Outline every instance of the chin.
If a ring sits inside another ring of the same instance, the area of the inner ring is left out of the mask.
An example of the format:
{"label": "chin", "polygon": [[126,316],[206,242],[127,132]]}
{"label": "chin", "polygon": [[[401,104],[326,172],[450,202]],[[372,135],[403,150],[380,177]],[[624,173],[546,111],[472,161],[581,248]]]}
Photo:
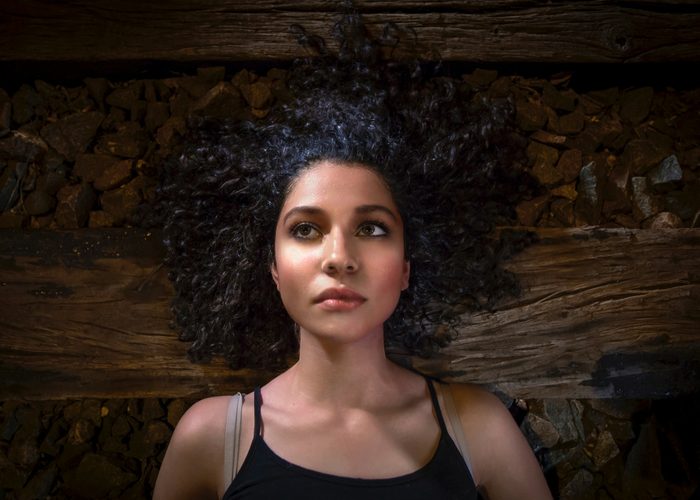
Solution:
{"label": "chin", "polygon": [[358,325],[348,326],[347,322],[343,321],[316,326],[310,325],[307,327],[302,326],[302,331],[306,331],[307,334],[327,341],[334,341],[340,344],[346,344],[355,342],[378,335],[383,336],[383,324],[377,325]]}

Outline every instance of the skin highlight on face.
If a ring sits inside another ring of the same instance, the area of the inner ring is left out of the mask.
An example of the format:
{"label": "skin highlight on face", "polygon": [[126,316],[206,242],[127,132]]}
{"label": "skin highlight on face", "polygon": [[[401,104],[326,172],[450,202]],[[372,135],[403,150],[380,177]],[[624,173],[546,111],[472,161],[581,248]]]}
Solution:
{"label": "skin highlight on face", "polygon": [[409,265],[404,256],[403,222],[392,196],[381,177],[365,165],[320,161],[304,170],[294,182],[280,212],[275,234],[275,260],[271,268],[272,275],[286,309],[292,318],[300,327],[300,336],[311,335],[333,342],[345,343],[360,340],[367,336],[382,336],[383,324],[395,309],[401,291],[408,287]]}

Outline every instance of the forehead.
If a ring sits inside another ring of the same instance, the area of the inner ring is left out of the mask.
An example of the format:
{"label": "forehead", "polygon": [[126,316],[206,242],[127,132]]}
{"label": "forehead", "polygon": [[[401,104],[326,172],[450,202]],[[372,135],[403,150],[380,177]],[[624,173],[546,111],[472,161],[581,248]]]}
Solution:
{"label": "forehead", "polygon": [[329,161],[321,161],[306,168],[293,183],[282,207],[282,212],[300,205],[306,205],[355,206],[373,204],[380,204],[385,206],[398,214],[392,195],[382,178],[375,172],[365,165],[352,163],[341,163]]}

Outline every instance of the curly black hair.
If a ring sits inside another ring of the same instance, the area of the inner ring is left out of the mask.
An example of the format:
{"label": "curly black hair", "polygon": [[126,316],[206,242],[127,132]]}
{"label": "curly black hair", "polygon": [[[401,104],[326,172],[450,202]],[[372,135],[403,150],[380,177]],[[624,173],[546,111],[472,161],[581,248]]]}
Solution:
{"label": "curly black hair", "polygon": [[289,86],[293,100],[274,109],[264,120],[200,119],[193,125],[182,151],[167,164],[158,193],[165,209],[164,238],[168,252],[167,263],[176,292],[172,307],[182,340],[191,341],[190,356],[195,361],[208,361],[212,355],[224,355],[232,367],[283,367],[297,347],[293,324],[285,312],[270,275],[277,219],[291,182],[315,161],[324,160],[363,164],[377,172],[390,188],[405,224],[406,255],[411,264],[411,284],[385,325],[386,350],[406,354],[426,354],[449,341],[462,312],[492,306],[502,295],[518,293],[517,279],[498,265],[511,250],[491,234],[495,222],[509,221],[522,177],[519,165],[522,140],[512,131],[513,103],[471,99],[454,79],[432,75],[425,64],[392,62],[382,57],[382,42],[369,38],[358,14],[345,14],[333,33],[340,45],[336,54],[326,48],[322,38],[310,36],[300,27],[293,28],[302,43],[315,49],[318,56],[295,62],[290,71]]}

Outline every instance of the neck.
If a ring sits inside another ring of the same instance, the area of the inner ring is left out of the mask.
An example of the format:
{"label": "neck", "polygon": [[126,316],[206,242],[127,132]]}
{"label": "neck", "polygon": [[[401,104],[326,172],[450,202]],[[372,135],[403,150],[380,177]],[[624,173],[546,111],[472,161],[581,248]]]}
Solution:
{"label": "neck", "polygon": [[386,358],[384,349],[383,332],[380,330],[355,342],[341,343],[310,334],[302,329],[300,333],[300,352],[299,361],[288,371],[291,391],[306,399],[339,407],[364,406],[379,397],[393,380],[398,367]]}

